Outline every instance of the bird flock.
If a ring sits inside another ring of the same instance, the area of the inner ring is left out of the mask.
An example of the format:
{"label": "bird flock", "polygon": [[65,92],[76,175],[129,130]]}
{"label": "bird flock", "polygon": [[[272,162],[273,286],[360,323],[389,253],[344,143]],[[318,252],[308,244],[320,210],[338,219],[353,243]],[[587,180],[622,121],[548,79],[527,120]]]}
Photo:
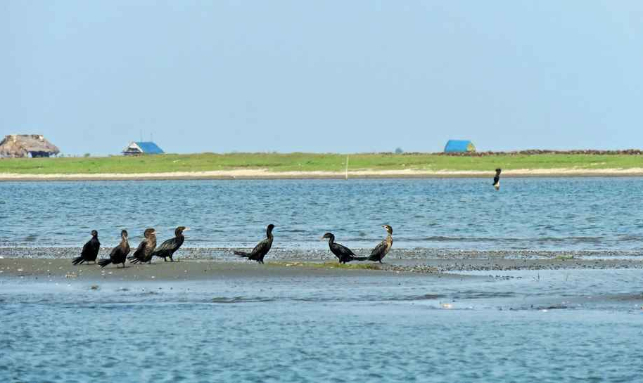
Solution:
{"label": "bird flock", "polygon": [[[96,263],[102,268],[110,264],[121,265],[123,269],[128,259],[132,264],[145,263],[151,264],[153,257],[163,258],[166,263],[168,257],[172,263],[174,253],[179,250],[185,239],[183,232],[190,229],[183,226],[175,228],[175,237],[163,242],[160,246],[156,248],[156,234],[155,229],[149,228],[144,231],[144,238],[131,256],[128,256],[131,250],[128,239],[128,234],[127,230],[121,230],[121,242],[110,251],[109,257],[98,260],[98,255],[100,248],[100,242],[98,238],[98,233],[95,229],[91,231],[92,238],[84,245],[80,255],[72,260],[72,264],[77,265],[91,262]],[[330,250],[338,259],[341,264],[353,261],[372,261],[381,262],[391,248],[393,243],[392,235],[393,231],[392,227],[388,225],[383,225],[389,235],[374,248],[368,257],[357,257],[352,250],[340,244],[335,242],[335,236],[331,233],[326,233],[321,239],[328,239]],[[249,252],[234,250],[235,255],[264,264],[264,258],[271,249],[274,237],[272,233],[275,226],[271,223],[266,230],[266,238],[261,241]]]}
{"label": "bird flock", "polygon": [[[84,245],[80,256],[73,259],[72,264],[77,265],[87,262],[98,263],[101,268],[111,264],[120,265],[124,268],[127,260],[134,264],[143,263],[151,263],[153,257],[163,258],[166,263],[168,257],[172,263],[174,253],[179,250],[185,239],[183,233],[190,228],[180,226],[175,229],[175,237],[164,241],[160,246],[156,248],[156,233],[153,228],[149,228],[144,231],[144,238],[132,255],[128,257],[131,249],[128,240],[128,233],[125,229],[121,231],[121,242],[111,250],[109,257],[97,261],[100,245],[98,238],[98,233],[95,229],[91,231],[92,238]],[[368,257],[357,257],[352,250],[345,246],[335,242],[335,235],[329,232],[325,233],[321,239],[328,240],[329,249],[337,258],[339,263],[343,264],[354,261],[370,261],[382,263],[382,259],[388,254],[393,244],[393,228],[389,225],[382,226],[387,232],[387,237],[374,248]],[[235,255],[264,264],[264,258],[271,249],[274,237],[272,233],[275,226],[270,223],[266,229],[266,238],[261,241],[249,252],[234,250]],[[498,168],[493,179],[493,186],[496,190],[500,190],[500,176],[502,169]]]}
{"label": "bird flock", "polygon": [[125,229],[121,231],[121,240],[119,244],[110,251],[109,257],[97,261],[100,248],[100,242],[98,238],[98,233],[95,229],[91,231],[92,238],[83,246],[80,256],[73,259],[71,264],[78,265],[87,262],[93,262],[98,264],[101,268],[111,264],[120,265],[124,268],[127,260],[134,264],[141,263],[151,263],[153,257],[159,257],[167,261],[167,257],[173,262],[173,255],[181,246],[185,239],[183,233],[190,229],[184,226],[180,226],[175,229],[175,237],[165,241],[158,247],[156,247],[156,234],[155,229],[149,228],[144,231],[144,238],[135,251],[132,256],[128,256],[131,250],[128,239],[128,233]]}

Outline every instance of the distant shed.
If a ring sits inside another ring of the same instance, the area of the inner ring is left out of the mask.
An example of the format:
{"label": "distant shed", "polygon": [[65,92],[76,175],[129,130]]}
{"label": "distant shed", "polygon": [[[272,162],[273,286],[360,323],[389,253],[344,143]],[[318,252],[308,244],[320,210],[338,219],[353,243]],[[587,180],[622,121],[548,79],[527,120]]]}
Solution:
{"label": "distant shed", "polygon": [[132,142],[121,152],[125,155],[133,155],[154,154],[164,154],[164,152],[158,145],[153,142]]}
{"label": "distant shed", "polygon": [[449,140],[445,146],[444,153],[456,153],[471,152],[475,152],[476,148],[472,142],[468,140]]}
{"label": "distant shed", "polygon": [[59,149],[41,135],[37,134],[25,135],[11,134],[13,135],[7,135],[0,143],[0,157],[22,158],[31,156],[32,158],[54,156],[60,153]]}

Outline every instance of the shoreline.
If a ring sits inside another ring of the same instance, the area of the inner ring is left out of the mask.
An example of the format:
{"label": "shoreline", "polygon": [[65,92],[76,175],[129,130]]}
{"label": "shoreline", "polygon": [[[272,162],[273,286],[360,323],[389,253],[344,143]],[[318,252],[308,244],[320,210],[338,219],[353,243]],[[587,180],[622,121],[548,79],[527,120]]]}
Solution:
{"label": "shoreline", "polygon": [[575,270],[579,271],[633,269],[643,269],[643,261],[621,260],[526,260],[514,259],[453,261],[445,260],[435,260],[427,262],[386,262],[382,264],[370,263],[351,263],[346,266],[340,266],[337,262],[299,261],[286,262],[280,261],[267,261],[262,265],[254,262],[244,261],[190,260],[174,262],[156,262],[144,265],[127,263],[125,268],[108,265],[104,269],[95,264],[72,265],[70,259],[32,259],[10,258],[0,260],[0,284],[14,280],[30,281],[77,281],[94,282],[125,281],[155,282],[172,281],[205,281],[210,280],[294,278],[334,278],[356,276],[362,277],[413,278],[457,278],[502,277],[502,273],[516,271],[548,271]]}
{"label": "shoreline", "polygon": [[[549,260],[554,259],[636,259],[643,262],[643,253],[636,250],[510,250],[503,249],[487,250],[438,248],[407,248],[401,247],[392,249],[386,258],[390,262],[420,262],[434,260],[452,260],[457,261],[479,259]],[[74,246],[41,246],[35,247],[16,245],[1,245],[0,250],[0,261],[8,259],[66,259],[70,260],[80,254],[82,248]],[[280,247],[273,247],[267,256],[265,261],[304,262],[327,262],[336,260],[335,256],[326,248],[316,249],[296,249]],[[244,259],[232,254],[238,247],[182,247],[177,254],[177,259],[195,261],[236,262]],[[352,248],[358,256],[367,256],[372,249],[356,247]],[[99,257],[107,257],[112,247],[101,246]]]}
{"label": "shoreline", "polygon": [[[346,172],[316,171],[292,171],[278,172],[261,169],[240,169],[236,170],[189,172],[147,173],[110,173],[82,174],[40,174],[0,173],[0,181],[114,181],[137,180],[229,180],[244,179],[251,180],[274,179],[346,179]],[[643,168],[586,169],[568,168],[557,168],[555,169],[525,169],[503,170],[503,177],[518,177],[522,178],[531,177],[643,177]],[[404,170],[357,170],[348,172],[348,178],[363,179],[404,178],[487,178],[493,176],[494,171],[468,171],[446,170],[430,171],[408,169]]]}
{"label": "shoreline", "polygon": [[[581,251],[575,252],[553,251],[464,251],[398,250],[388,255],[383,264],[372,262],[352,262],[344,266],[338,264],[336,259],[329,252],[290,250],[278,250],[268,255],[264,265],[231,256],[223,256],[223,249],[208,249],[186,248],[177,258],[177,262],[165,262],[155,258],[152,264],[136,265],[127,263],[125,269],[111,265],[101,268],[94,264],[72,265],[71,261],[81,250],[76,248],[59,248],[54,252],[44,249],[14,248],[0,248],[0,282],[12,279],[109,281],[211,280],[235,278],[289,278],[357,276],[391,276],[401,275],[416,277],[462,277],[470,272],[486,272],[491,273],[511,271],[629,269],[643,269],[643,255],[633,252],[609,251]],[[106,257],[102,253],[99,258]]]}

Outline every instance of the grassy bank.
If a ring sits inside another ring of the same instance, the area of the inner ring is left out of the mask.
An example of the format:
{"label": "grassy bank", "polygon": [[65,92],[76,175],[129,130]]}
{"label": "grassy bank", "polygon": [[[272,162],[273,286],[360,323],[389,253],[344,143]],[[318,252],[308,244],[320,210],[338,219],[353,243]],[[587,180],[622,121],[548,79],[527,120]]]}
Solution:
{"label": "grassy bank", "polygon": [[[321,171],[342,172],[345,168],[346,155],[336,154],[318,154],[302,153],[280,154],[247,153],[225,154],[209,154],[204,154],[127,157],[120,156],[95,158],[0,159],[0,173],[27,174],[98,174],[121,173],[127,174],[148,173],[191,172],[249,169],[264,169],[275,172],[294,171]],[[376,154],[350,154],[349,170],[404,170],[408,169],[426,171],[490,171],[499,166],[506,170],[519,169],[622,169],[643,168],[643,156],[635,155],[540,154],[534,155],[500,155],[477,157],[446,156],[433,154]]]}

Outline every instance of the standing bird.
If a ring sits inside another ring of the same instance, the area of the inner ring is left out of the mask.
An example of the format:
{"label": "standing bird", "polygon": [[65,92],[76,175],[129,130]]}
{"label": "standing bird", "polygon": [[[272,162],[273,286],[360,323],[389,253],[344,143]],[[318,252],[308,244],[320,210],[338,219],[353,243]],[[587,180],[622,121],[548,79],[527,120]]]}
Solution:
{"label": "standing bird", "polygon": [[273,237],[272,232],[275,226],[272,224],[268,224],[266,231],[266,238],[259,242],[253,249],[250,253],[245,252],[241,251],[234,251],[234,254],[243,257],[256,261],[262,264],[265,262],[263,260],[266,254],[270,251],[273,241]]}
{"label": "standing bird", "polygon": [[352,250],[342,245],[335,242],[335,236],[330,232],[324,234],[321,240],[328,239],[329,247],[332,253],[339,259],[339,263],[345,263],[353,261],[363,261],[367,260],[367,257],[358,257],[354,254]]}
{"label": "standing bird", "polygon": [[500,175],[502,171],[502,169],[497,167],[495,176],[493,180],[493,185],[496,191],[500,189]]}
{"label": "standing bird", "polygon": [[113,248],[108,259],[101,259],[98,263],[102,268],[106,266],[111,263],[116,264],[114,265],[122,264],[124,269],[127,256],[130,251],[130,246],[128,242],[128,234],[126,230],[121,230],[121,241],[119,245]]}
{"label": "standing bird", "polygon": [[175,237],[165,241],[155,250],[151,253],[150,258],[155,256],[163,258],[166,263],[168,256],[173,263],[173,254],[180,248],[184,241],[183,232],[191,229],[183,226],[180,226],[175,229]]}
{"label": "standing bird", "polygon": [[144,231],[144,238],[141,242],[136,250],[131,257],[128,257],[131,263],[137,264],[147,262],[151,264],[152,254],[156,247],[156,233],[153,228],[149,228]]}
{"label": "standing bird", "polygon": [[372,251],[368,259],[370,261],[376,261],[382,264],[382,260],[387,254],[391,249],[393,242],[393,236],[392,238],[393,230],[390,225],[383,225],[382,227],[386,230],[388,234],[385,240],[379,243]]}
{"label": "standing bird", "polygon": [[98,239],[98,233],[95,229],[91,231],[92,238],[84,245],[80,256],[73,259],[71,264],[76,265],[81,264],[85,262],[92,262],[96,263],[96,261],[100,248],[100,243]]}

